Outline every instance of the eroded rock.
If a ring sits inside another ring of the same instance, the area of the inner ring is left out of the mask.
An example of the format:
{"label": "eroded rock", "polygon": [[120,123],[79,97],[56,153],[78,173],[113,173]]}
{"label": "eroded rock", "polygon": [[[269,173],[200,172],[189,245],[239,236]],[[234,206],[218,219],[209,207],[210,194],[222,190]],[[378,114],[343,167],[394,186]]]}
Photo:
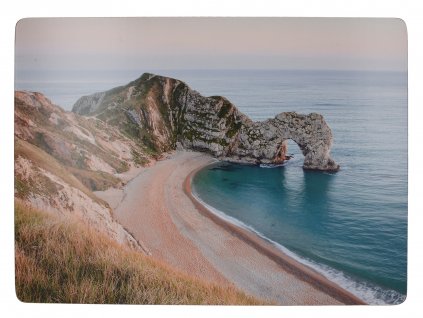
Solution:
{"label": "eroded rock", "polygon": [[150,141],[152,150],[159,152],[175,149],[177,144],[186,149],[208,152],[218,158],[235,162],[257,164],[278,164],[287,159],[287,140],[291,139],[298,144],[304,156],[304,169],[310,169],[336,171],[340,168],[330,156],[330,150],[333,140],[332,132],[322,115],[314,113],[304,115],[293,112],[280,113],[275,118],[260,122],[254,122],[241,112],[226,98],[219,96],[204,97],[183,82],[175,79],[146,73],[138,79],[124,86],[90,96],[83,97],[74,105],[73,112],[97,116],[109,123],[122,126],[121,115],[115,108],[122,108],[122,112],[131,115],[125,119],[133,124],[137,124],[137,133],[139,137]]}

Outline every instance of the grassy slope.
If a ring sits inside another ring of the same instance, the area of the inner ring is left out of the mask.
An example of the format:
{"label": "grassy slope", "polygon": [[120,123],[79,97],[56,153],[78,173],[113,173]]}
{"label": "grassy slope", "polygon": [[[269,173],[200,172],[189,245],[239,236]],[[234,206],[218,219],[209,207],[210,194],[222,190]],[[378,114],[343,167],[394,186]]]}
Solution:
{"label": "grassy slope", "polygon": [[15,241],[16,273],[16,292],[19,299],[26,302],[96,303],[170,304],[241,304],[245,305],[260,304],[260,302],[230,287],[221,287],[195,279],[175,271],[163,264],[118,244],[74,219],[51,215],[32,208],[16,199],[15,204]]}
{"label": "grassy slope", "polygon": [[[45,170],[60,178],[69,185],[79,190],[96,202],[100,204],[107,205],[107,204],[94,195],[88,186],[84,181],[84,177],[87,181],[87,183],[95,183],[99,189],[104,189],[109,187],[114,184],[118,183],[120,180],[109,175],[107,179],[102,173],[72,168],[67,168],[50,155],[38,147],[23,140],[15,138],[15,159],[19,156],[26,158],[33,162],[35,166]],[[36,190],[33,184],[30,184],[30,187],[26,187],[26,192],[32,192]],[[20,194],[18,188],[18,196],[25,199],[25,193]],[[22,184],[22,180],[16,180],[16,171],[15,173],[15,183]],[[51,195],[51,193],[47,193],[47,195]],[[75,175],[80,174],[78,175],[79,179]]]}

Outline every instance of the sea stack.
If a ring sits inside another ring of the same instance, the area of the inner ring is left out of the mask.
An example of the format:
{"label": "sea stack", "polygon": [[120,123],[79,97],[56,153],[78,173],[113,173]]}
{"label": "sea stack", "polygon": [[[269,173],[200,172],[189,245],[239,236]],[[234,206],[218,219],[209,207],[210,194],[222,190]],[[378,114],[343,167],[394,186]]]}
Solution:
{"label": "sea stack", "polygon": [[331,171],[339,171],[339,166],[330,156],[330,150],[333,140],[332,132],[322,115],[314,113],[303,115],[292,112],[284,112],[267,121],[255,122],[238,110],[236,106],[224,97],[218,96],[204,97],[182,81],[149,73],[145,73],[138,79],[126,85],[104,92],[82,97],[75,104],[72,111],[81,115],[95,116],[112,125],[117,126],[147,144],[153,152],[159,153],[180,147],[210,153],[216,158],[233,162],[253,164],[280,164],[286,160],[287,150],[287,140],[291,139],[298,144],[304,156],[304,169]]}

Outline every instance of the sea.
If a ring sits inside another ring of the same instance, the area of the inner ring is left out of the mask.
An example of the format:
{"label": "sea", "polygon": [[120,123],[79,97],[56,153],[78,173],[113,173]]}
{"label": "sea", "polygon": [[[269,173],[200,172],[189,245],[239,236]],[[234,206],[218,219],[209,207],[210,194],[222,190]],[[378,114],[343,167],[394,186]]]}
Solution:
{"label": "sea", "polygon": [[[262,121],[288,110],[306,114],[316,112],[323,115],[334,136],[331,156],[342,167],[338,173],[332,173],[302,170],[303,156],[298,146],[292,140],[288,140],[288,153],[294,157],[282,166],[254,166],[218,162],[204,168],[193,177],[193,194],[218,215],[228,221],[252,231],[294,258],[311,267],[369,304],[399,304],[405,300],[407,292],[407,234],[408,154],[407,125],[408,85],[406,72],[340,71],[311,70],[148,70],[153,73],[178,78],[203,95],[223,95],[253,120]],[[123,85],[139,77],[145,71],[139,70],[122,71],[72,72],[52,72],[40,75],[24,71],[16,73],[15,88],[41,92],[68,111],[79,97]]]}

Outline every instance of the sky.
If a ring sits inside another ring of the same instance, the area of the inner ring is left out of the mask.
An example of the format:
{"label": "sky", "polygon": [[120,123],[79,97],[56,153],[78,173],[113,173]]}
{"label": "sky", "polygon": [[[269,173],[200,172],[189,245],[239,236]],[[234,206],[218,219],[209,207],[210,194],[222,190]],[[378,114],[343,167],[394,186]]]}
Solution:
{"label": "sky", "polygon": [[16,26],[15,69],[17,73],[23,70],[35,71],[78,70],[175,69],[318,69],[341,70],[374,70],[403,71],[407,70],[407,31],[404,23],[401,19],[363,18],[27,18],[19,21]]}

